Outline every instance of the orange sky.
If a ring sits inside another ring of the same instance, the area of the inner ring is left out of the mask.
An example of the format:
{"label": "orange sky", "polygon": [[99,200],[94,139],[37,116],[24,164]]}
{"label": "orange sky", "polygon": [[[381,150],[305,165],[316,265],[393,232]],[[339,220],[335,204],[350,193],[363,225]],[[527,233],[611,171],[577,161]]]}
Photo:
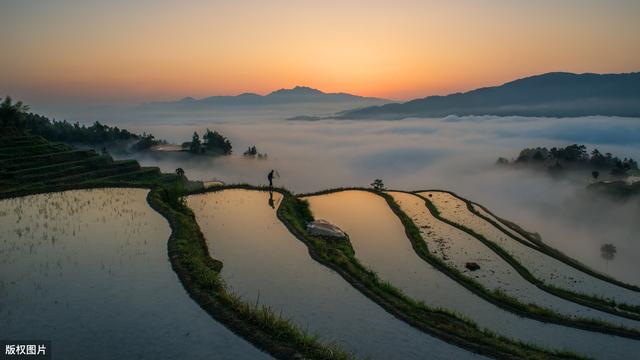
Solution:
{"label": "orange sky", "polygon": [[8,94],[30,101],[124,101],[133,102],[240,93],[247,91],[265,93],[278,88],[305,85],[328,91],[342,91],[371,96],[404,99],[471,89],[476,87],[497,84],[519,77],[550,71],[597,72],[621,72],[640,71],[640,1],[559,0],[530,2],[521,0],[429,1],[293,1],[137,1],[133,6],[125,1],[10,1],[0,4],[0,30],[7,50],[0,57],[0,95]]}

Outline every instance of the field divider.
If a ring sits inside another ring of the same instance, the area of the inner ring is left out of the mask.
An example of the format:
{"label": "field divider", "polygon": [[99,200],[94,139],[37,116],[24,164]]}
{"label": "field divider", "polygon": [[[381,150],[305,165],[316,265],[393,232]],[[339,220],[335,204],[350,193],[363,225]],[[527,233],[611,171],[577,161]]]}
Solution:
{"label": "field divider", "polygon": [[[416,192],[412,193],[426,201],[426,203],[433,216],[439,220],[459,229],[467,233],[483,243],[512,266],[523,278],[542,290],[556,296],[590,308],[617,316],[633,320],[640,321],[640,306],[623,303],[609,299],[605,299],[597,296],[580,293],[549,284],[536,277],[524,266],[507,251],[502,247],[484,236],[465,226],[450,220],[442,217],[434,204],[429,200]],[[472,202],[448,191],[438,190],[424,190],[428,191],[447,193],[465,202],[469,211],[473,214],[479,216],[493,225],[498,225],[493,221],[483,216],[473,209]],[[531,249],[561,261],[555,256],[551,256],[548,251],[529,244],[525,241],[496,226],[502,232],[515,240]],[[583,271],[584,266],[574,266],[563,260],[562,262],[588,275],[592,275],[593,271],[589,272]],[[604,280],[600,277],[595,277],[601,280],[617,285],[610,281]],[[561,253],[553,249],[552,253]]]}
{"label": "field divider", "polygon": [[419,330],[461,347],[480,354],[501,359],[573,359],[584,358],[574,353],[544,349],[498,335],[486,329],[481,329],[473,322],[445,309],[428,307],[425,303],[409,297],[391,284],[381,280],[375,272],[367,268],[359,262],[348,238],[338,240],[310,235],[306,229],[306,223],[314,219],[308,207],[308,203],[300,198],[327,194],[349,190],[366,191],[381,195],[371,189],[352,187],[325,190],[308,194],[300,194],[295,197],[285,195],[278,211],[278,216],[291,232],[308,247],[310,256],[315,260],[335,271],[354,287],[393,315]]}

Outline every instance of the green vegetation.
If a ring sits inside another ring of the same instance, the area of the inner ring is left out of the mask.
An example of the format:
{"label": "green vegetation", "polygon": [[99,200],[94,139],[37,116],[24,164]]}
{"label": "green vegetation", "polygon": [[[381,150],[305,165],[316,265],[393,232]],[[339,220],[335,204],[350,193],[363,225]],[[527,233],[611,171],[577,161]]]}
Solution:
{"label": "green vegetation", "polygon": [[118,183],[123,181],[130,182],[147,182],[161,177],[158,168],[143,168],[134,160],[121,160],[117,161],[107,154],[99,155],[94,150],[77,150],[65,143],[52,143],[39,136],[25,135],[0,136],[0,194],[28,192],[39,188],[64,187],[87,183],[95,184],[103,182]]}
{"label": "green vegetation", "polygon": [[173,267],[186,289],[194,300],[213,317],[225,324],[232,330],[274,356],[283,359],[301,358],[314,359],[353,359],[352,355],[345,352],[334,345],[323,345],[317,338],[301,330],[289,321],[282,318],[267,307],[252,305],[244,302],[237,296],[228,292],[219,274],[223,263],[211,258],[204,237],[197,224],[193,213],[187,207],[181,206],[175,207],[170,205],[176,201],[168,197],[174,190],[159,188],[151,192],[148,197],[150,205],[168,219],[172,229],[172,234],[169,240],[169,256]]}
{"label": "green vegetation", "polygon": [[206,129],[205,134],[203,135],[201,140],[197,132],[194,132],[191,142],[186,142],[182,144],[182,148],[196,154],[223,155],[230,155],[232,152],[232,146],[230,141],[224,136],[218,132]]}
{"label": "green vegetation", "polygon": [[[558,313],[550,309],[541,307],[534,304],[526,304],[500,291],[491,291],[475,280],[449,265],[440,258],[431,253],[418,228],[408,215],[402,211],[400,207],[391,196],[381,192],[380,196],[384,197],[390,207],[404,225],[407,236],[411,242],[414,249],[419,256],[445,274],[479,296],[507,310],[520,315],[547,322],[593,331],[636,339],[640,339],[640,331],[610,324],[606,322],[593,319],[569,317]],[[443,218],[433,203],[420,195],[413,194],[425,201],[425,205],[435,218],[452,226],[466,232],[479,240],[493,250],[497,252],[484,237],[461,225]],[[514,260],[520,268],[516,268],[512,262],[506,259],[518,272],[523,271],[530,275],[529,271]],[[506,256],[512,259],[512,257],[498,247],[502,252],[497,254],[502,257]]]}
{"label": "green vegetation", "polygon": [[[445,223],[469,234],[484,244],[513,267],[522,277],[542,290],[554,295],[576,303],[618,316],[624,317],[636,320],[640,318],[637,314],[638,307],[625,304],[619,304],[613,301],[593,296],[577,293],[555,286],[548,284],[537,278],[525,267],[499,245],[465,226],[442,217],[434,204],[425,197],[415,194],[423,199],[427,207],[435,218]],[[637,339],[640,339],[640,331],[610,324],[606,322],[591,319],[568,317],[548,309],[541,308],[531,304],[525,304],[511,298],[497,298],[493,296],[494,300],[506,304],[505,308],[510,308],[521,312],[525,315],[530,314],[541,317],[544,321],[553,322],[569,326]],[[483,216],[473,209],[470,202],[449,192],[467,203],[467,207],[472,213],[481,217],[506,234],[536,251],[540,251],[539,249],[510,234],[493,221]],[[472,285],[485,294],[491,292],[475,281],[464,285]],[[426,255],[433,257],[426,248],[426,243],[420,238],[425,247],[415,250],[421,255]],[[448,274],[456,274],[447,272],[443,269],[442,271]],[[456,276],[466,277],[462,273]],[[416,226],[415,231],[420,234]]]}
{"label": "green vegetation", "polygon": [[614,258],[617,251],[615,245],[611,244],[607,243],[609,244],[603,244],[600,249],[601,251],[601,257],[608,261],[613,259]]}
{"label": "green vegetation", "polygon": [[[308,247],[312,258],[324,265],[333,269],[357,289],[395,316],[420,330],[472,351],[497,358],[540,359],[576,359],[580,356],[565,352],[553,352],[498,336],[486,330],[481,330],[473,323],[445,310],[431,308],[422,302],[412,299],[390,284],[381,280],[374,272],[366,268],[357,260],[350,242],[343,239],[324,238],[310,235],[306,229],[306,224],[313,219],[306,202],[293,196],[285,190],[280,190],[284,197],[278,210],[278,216],[288,229]],[[328,190],[320,193],[327,193],[341,190]]]}
{"label": "green vegetation", "polygon": [[5,129],[15,128],[18,129],[24,129],[25,125],[26,111],[28,111],[29,107],[20,101],[13,103],[11,97],[7,96],[0,105],[0,128]]}
{"label": "green vegetation", "polygon": [[[640,287],[622,282],[618,280],[596,271],[586,266],[556,249],[549,246],[543,242],[538,234],[529,232],[512,222],[496,215],[482,205],[476,204],[474,205],[481,207],[484,211],[492,216],[500,222],[499,224],[492,219],[475,210],[472,202],[454,193],[448,191],[444,191],[466,202],[468,210],[487,221],[500,230],[505,234],[514,240],[537,251],[540,251],[578,270],[596,278],[627,289],[633,291],[640,292]],[[505,230],[503,224],[529,241],[538,246],[536,247],[511,234],[510,232]],[[624,306],[624,304],[619,305]]]}
{"label": "green vegetation", "polygon": [[585,145],[572,144],[564,148],[555,148],[547,149],[546,147],[528,148],[523,149],[515,160],[511,162],[505,158],[499,158],[497,162],[500,165],[506,165],[510,164],[545,168],[551,172],[556,174],[566,170],[585,170],[592,169],[592,175],[596,180],[602,171],[607,171],[611,176],[618,177],[622,177],[627,175],[630,171],[639,169],[636,161],[631,158],[627,158],[621,159],[609,153],[602,154],[598,149],[594,149],[589,156]]}
{"label": "green vegetation", "polygon": [[150,150],[154,146],[168,143],[164,140],[159,140],[155,138],[152,134],[146,134],[146,133],[141,136],[137,137],[140,139],[136,143],[131,146],[131,150],[136,151],[143,151]]}
{"label": "green vegetation", "polygon": [[385,186],[382,180],[383,179],[375,179],[371,185],[372,189],[379,192],[384,190],[385,188]]}
{"label": "green vegetation", "polygon": [[[10,131],[4,131],[0,137],[0,198],[47,192],[81,188],[116,187],[142,187],[152,189],[148,197],[150,205],[168,219],[173,232],[169,241],[169,254],[172,265],[187,290],[200,306],[231,329],[278,358],[348,359],[353,357],[333,345],[323,345],[317,338],[306,333],[266,308],[250,305],[228,292],[219,276],[222,263],[211,258],[202,234],[191,211],[184,203],[185,188],[191,186],[184,176],[184,171],[173,174],[161,174],[157,168],[142,168],[135,160],[115,161],[107,154],[98,155],[94,150],[77,150],[63,143],[52,143],[39,136],[25,134],[20,128],[20,114],[25,108],[9,101],[4,110],[2,120]],[[310,236],[306,231],[306,222],[314,219],[306,203],[296,198],[285,190],[276,190],[283,193],[284,197],[277,215],[293,233],[308,246],[313,258],[338,272],[355,287],[394,315],[421,330],[479,353],[501,358],[557,359],[575,359],[580,357],[573,354],[547,351],[497,336],[487,331],[478,329],[476,325],[444,310],[431,308],[408,297],[359,263],[349,241],[335,241]],[[219,187],[209,191],[223,190],[230,187]],[[210,135],[206,144],[215,143]]]}
{"label": "green vegetation", "polygon": [[247,150],[243,153],[243,156],[252,158],[265,159],[269,156],[265,153],[259,153],[255,145],[251,146],[249,146]]}
{"label": "green vegetation", "polygon": [[119,141],[140,140],[141,136],[117,127],[112,127],[95,122],[90,126],[81,125],[77,122],[72,124],[65,120],[61,121],[51,120],[46,117],[31,113],[26,115],[26,127],[32,135],[38,135],[43,137],[50,141],[62,141],[66,142],[88,144],[92,145],[109,143]]}
{"label": "green vegetation", "polygon": [[[137,162],[129,160],[117,162],[107,155],[98,155],[92,150],[85,151],[73,150],[69,145],[58,149],[41,137],[25,135],[18,130],[10,136],[0,136],[0,149],[8,149],[21,155],[0,160],[0,199],[39,193],[85,188],[118,187],[140,187],[152,189],[148,197],[149,204],[168,219],[173,231],[169,243],[169,253],[172,264],[190,295],[208,312],[235,332],[249,340],[257,346],[279,358],[286,359],[297,358],[320,359],[353,359],[351,355],[334,345],[323,345],[316,337],[304,332],[266,307],[257,307],[241,301],[238,297],[227,292],[218,274],[223,264],[210,257],[206,244],[193,215],[183,200],[186,185],[191,185],[184,176],[184,171],[177,174],[161,174],[157,168],[140,168]],[[43,144],[48,151],[35,156],[22,156],[20,149]]]}
{"label": "green vegetation", "polygon": [[600,181],[589,185],[587,189],[604,195],[616,200],[623,201],[631,199],[637,199],[637,196],[640,195],[640,181],[629,183],[625,181]]}
{"label": "green vegetation", "polygon": [[0,128],[9,135],[17,136],[27,134],[41,137],[49,141],[91,145],[107,145],[136,142],[130,149],[137,151],[146,150],[155,145],[167,143],[163,140],[157,140],[153,135],[145,133],[141,135],[132,133],[125,129],[121,129],[116,126],[111,127],[96,121],[90,126],[82,125],[78,122],[72,124],[66,121],[51,120],[44,116],[27,112],[30,108],[21,102],[13,103],[11,97],[6,97],[0,105]]}

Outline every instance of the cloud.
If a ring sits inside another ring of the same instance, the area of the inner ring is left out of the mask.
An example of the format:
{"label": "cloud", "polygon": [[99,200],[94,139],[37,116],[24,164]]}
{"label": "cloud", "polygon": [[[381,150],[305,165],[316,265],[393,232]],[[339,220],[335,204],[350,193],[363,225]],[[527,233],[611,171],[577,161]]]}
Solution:
{"label": "cloud", "polygon": [[[157,137],[176,142],[189,140],[194,130],[201,132],[206,128],[220,131],[231,139],[236,155],[254,143],[260,151],[269,153],[269,160],[262,161],[245,159],[239,155],[224,158],[194,159],[187,156],[154,157],[137,154],[143,165],[161,167],[163,171],[171,171],[181,166],[192,179],[219,179],[229,182],[265,183],[268,170],[275,167],[282,176],[277,183],[297,192],[306,192],[341,186],[367,186],[376,178],[382,178],[388,187],[408,190],[431,188],[449,189],[485,205],[497,213],[541,234],[546,242],[574,256],[591,266],[630,282],[638,281],[633,277],[639,270],[636,264],[640,254],[640,243],[636,239],[640,226],[637,221],[640,205],[616,203],[584,194],[583,190],[590,177],[582,175],[560,181],[549,178],[545,173],[495,168],[494,163],[498,156],[515,157],[522,148],[540,146],[564,146],[574,143],[586,143],[590,149],[597,147],[604,152],[611,152],[618,156],[640,158],[640,119],[604,117],[564,118],[542,118],[474,116],[450,117],[443,119],[408,119],[400,121],[287,121],[278,113],[253,114],[219,113],[212,116],[185,119],[181,117],[164,117],[161,122],[120,120],[116,126],[154,133]],[[615,261],[606,262],[600,258],[599,248],[604,243],[612,243],[619,248]]]}

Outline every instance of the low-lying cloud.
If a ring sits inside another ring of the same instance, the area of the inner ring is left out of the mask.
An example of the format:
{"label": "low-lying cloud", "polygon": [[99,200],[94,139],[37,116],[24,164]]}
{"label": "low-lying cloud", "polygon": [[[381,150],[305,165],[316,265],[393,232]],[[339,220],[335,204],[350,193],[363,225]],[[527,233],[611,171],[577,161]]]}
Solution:
{"label": "low-lying cloud", "polygon": [[[449,189],[487,206],[498,214],[515,221],[530,230],[541,233],[544,240],[594,267],[630,282],[637,282],[635,276],[640,269],[636,264],[640,254],[640,243],[636,235],[640,229],[637,219],[640,212],[638,201],[623,204],[585,194],[583,190],[590,179],[588,175],[562,180],[555,180],[541,172],[499,168],[494,165],[497,156],[515,157],[522,148],[540,146],[565,146],[577,142],[622,157],[640,158],[640,119],[607,117],[549,118],[470,116],[439,119],[408,119],[400,121],[288,121],[276,114],[252,115],[240,120],[237,114],[219,115],[210,118],[190,119],[188,126],[178,117],[157,122],[121,121],[116,125],[139,131],[146,131],[174,142],[188,141],[195,129],[201,133],[206,128],[218,130],[230,138],[234,146],[234,156],[218,158],[195,158],[178,154],[162,156],[136,155],[144,165],[157,165],[167,172],[181,166],[192,179],[220,179],[229,183],[242,182],[265,185],[267,171],[274,167],[283,176],[275,182],[300,193],[341,186],[367,186],[376,178],[382,178],[388,187],[407,190],[428,189]],[[608,262],[600,258],[600,245],[611,242],[619,249],[615,260]],[[251,144],[269,155],[268,160],[246,159],[239,155]]]}

